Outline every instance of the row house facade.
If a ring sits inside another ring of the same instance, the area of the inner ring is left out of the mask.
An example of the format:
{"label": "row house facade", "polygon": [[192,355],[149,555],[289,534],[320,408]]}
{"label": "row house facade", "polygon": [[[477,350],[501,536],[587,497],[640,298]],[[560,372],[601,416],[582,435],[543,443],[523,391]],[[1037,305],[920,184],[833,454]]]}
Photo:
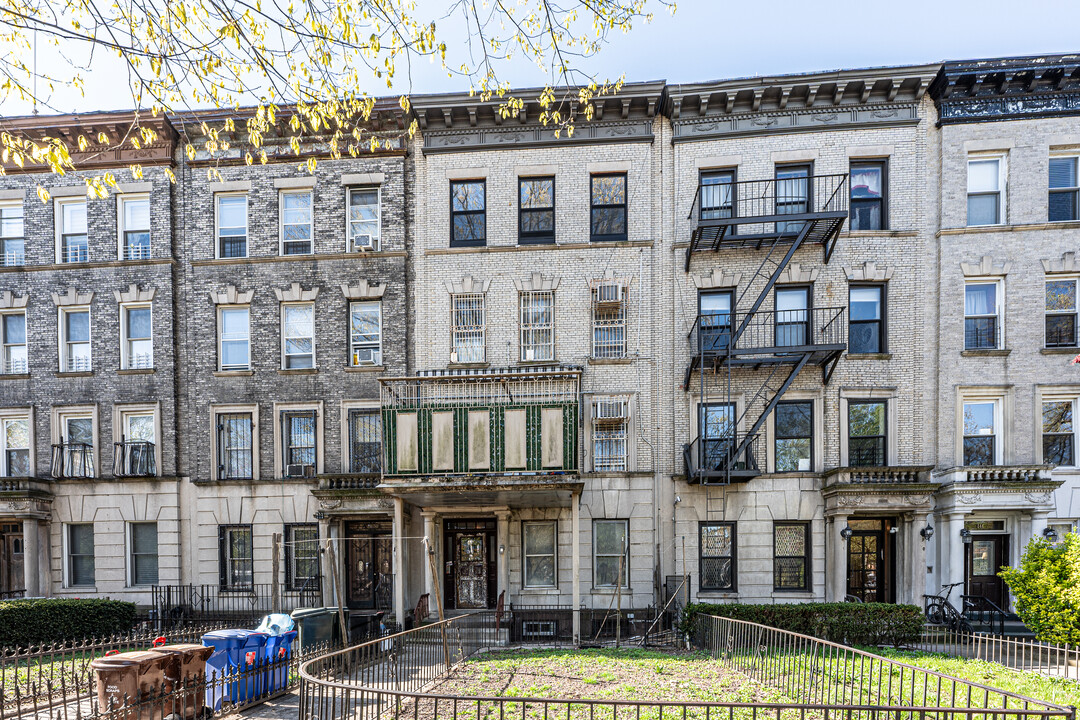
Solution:
{"label": "row house facade", "polygon": [[[506,118],[497,103],[460,93],[414,97],[407,117],[390,103],[371,122],[390,134],[416,119],[419,130],[392,149],[334,159],[315,140],[303,150],[319,160],[310,173],[271,138],[269,162],[247,165],[240,154],[186,155],[205,115],[164,118],[140,178],[127,178],[131,157],[98,153],[65,177],[9,172],[0,182],[0,275],[3,571],[0,590],[56,596],[97,592],[172,612],[199,597],[257,596],[279,579],[296,603],[342,600],[358,616],[388,610],[402,621],[423,594],[448,613],[508,604],[562,611],[520,632],[595,634],[577,609],[642,611],[675,600],[766,602],[852,599],[915,603],[947,582],[1007,610],[1010,597],[994,570],[1017,561],[1029,538],[1067,533],[1080,517],[1073,417],[1076,403],[1078,186],[1080,61],[1074,56],[1047,56],[694,83],[634,82],[596,101],[594,118],[557,137],[534,103]],[[10,120],[12,126],[77,135],[121,131],[130,113]],[[87,199],[83,176],[110,167],[121,181],[107,199]]]}

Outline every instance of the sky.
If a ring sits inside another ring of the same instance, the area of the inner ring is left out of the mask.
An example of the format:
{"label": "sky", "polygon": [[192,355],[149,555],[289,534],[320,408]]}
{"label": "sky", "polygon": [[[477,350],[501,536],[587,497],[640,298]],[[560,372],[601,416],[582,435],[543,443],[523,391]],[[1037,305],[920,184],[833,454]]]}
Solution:
{"label": "sky", "polygon": [[[637,25],[628,35],[614,34],[608,47],[582,66],[599,79],[664,80],[673,83],[865,67],[928,63],[935,61],[1080,51],[1080,0],[911,0],[895,2],[801,0],[740,1],[722,0],[681,0],[673,17],[658,7],[653,23]],[[53,94],[44,112],[125,109],[133,104],[125,84],[116,80],[123,71],[117,60],[99,52],[87,81],[86,97],[66,89]],[[411,67],[411,87],[396,84],[392,93],[372,82],[372,93],[384,94],[467,91],[462,79],[449,79],[439,67],[423,61]],[[522,61],[500,68],[501,77],[518,87],[542,86],[548,77],[533,65]],[[450,48],[464,47],[465,31],[451,19],[438,24],[447,30]],[[0,117],[29,114],[32,104],[7,99],[0,104]],[[439,18],[447,0],[418,0],[419,10]],[[57,72],[65,71],[55,55],[38,56],[41,67]]]}

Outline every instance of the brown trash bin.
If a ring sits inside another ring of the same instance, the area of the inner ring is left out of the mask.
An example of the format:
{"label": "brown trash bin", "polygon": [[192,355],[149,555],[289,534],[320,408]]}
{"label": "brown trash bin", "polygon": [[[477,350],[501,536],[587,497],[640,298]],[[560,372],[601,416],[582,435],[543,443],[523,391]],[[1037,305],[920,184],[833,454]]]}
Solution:
{"label": "brown trash bin", "polygon": [[172,669],[172,673],[166,675],[167,689],[174,692],[173,699],[173,712],[186,720],[203,717],[205,713],[205,703],[206,691],[203,684],[206,674],[206,662],[213,652],[214,648],[196,644],[173,644],[155,647],[153,651],[174,656],[179,660]]}
{"label": "brown trash bin", "polygon": [[174,654],[165,654],[151,650],[119,653],[95,659],[89,664],[96,673],[99,706],[102,712],[128,705],[140,705],[128,712],[116,715],[117,720],[163,720],[163,716],[171,713],[171,707],[160,699],[161,694],[167,690],[168,677],[177,677],[179,658]]}

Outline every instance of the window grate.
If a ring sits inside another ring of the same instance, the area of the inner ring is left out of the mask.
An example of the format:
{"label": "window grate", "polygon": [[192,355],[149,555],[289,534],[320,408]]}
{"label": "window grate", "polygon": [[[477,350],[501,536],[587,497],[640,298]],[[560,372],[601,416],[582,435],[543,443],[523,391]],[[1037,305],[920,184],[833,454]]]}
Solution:
{"label": "window grate", "polygon": [[457,363],[483,363],[486,358],[485,335],[485,299],[483,293],[467,293],[452,295],[452,344]]}
{"label": "window grate", "polygon": [[554,359],[554,291],[527,291],[520,294],[520,327],[521,361],[550,361]]}
{"label": "window grate", "polygon": [[382,470],[382,439],[380,411],[376,409],[366,410],[349,410],[348,420],[349,428],[349,468],[351,473],[378,474]]}
{"label": "window grate", "polygon": [[251,413],[221,413],[217,415],[218,427],[218,470],[217,479],[253,479],[253,425]]}

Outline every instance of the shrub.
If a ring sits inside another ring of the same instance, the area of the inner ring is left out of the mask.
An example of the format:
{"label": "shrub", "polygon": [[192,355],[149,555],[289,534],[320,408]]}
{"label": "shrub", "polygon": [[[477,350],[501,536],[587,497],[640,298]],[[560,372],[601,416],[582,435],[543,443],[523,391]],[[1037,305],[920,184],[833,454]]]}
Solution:
{"label": "shrub", "polygon": [[1038,639],[1047,642],[1080,644],[1080,535],[1072,532],[1064,535],[1062,542],[1055,544],[1041,537],[1033,538],[1026,548],[1018,568],[1004,568],[1000,574],[1012,593],[1017,614]]}
{"label": "shrub", "polygon": [[845,603],[766,604],[714,604],[704,603],[690,604],[685,609],[681,626],[684,632],[692,631],[692,618],[698,614],[713,615],[752,622],[849,645],[890,645],[897,646],[913,644],[919,639],[924,625],[923,611],[916,606],[879,603]]}
{"label": "shrub", "polygon": [[0,648],[23,647],[33,644],[58,642],[93,637],[101,637],[129,631],[135,621],[136,611],[134,603],[101,599],[66,599],[25,599],[0,602]]}

